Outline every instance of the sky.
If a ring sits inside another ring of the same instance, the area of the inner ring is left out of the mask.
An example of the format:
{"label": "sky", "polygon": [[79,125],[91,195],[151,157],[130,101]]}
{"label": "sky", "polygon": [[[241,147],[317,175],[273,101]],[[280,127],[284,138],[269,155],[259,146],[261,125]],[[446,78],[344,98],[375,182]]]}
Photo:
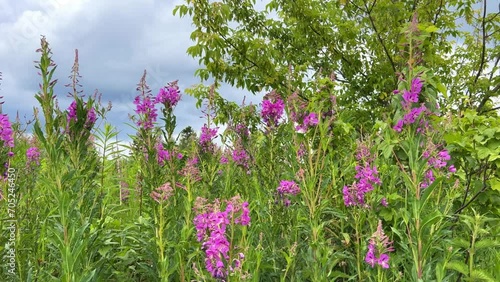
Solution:
{"label": "sky", "polygon": [[[147,82],[155,96],[161,87],[177,79],[182,93],[187,88],[201,82],[193,75],[199,67],[198,60],[191,57],[186,53],[187,48],[195,43],[190,40],[190,34],[194,29],[189,16],[182,18],[172,15],[173,8],[184,1],[158,0],[114,0],[110,1],[94,0],[0,0],[0,71],[2,75],[0,94],[4,103],[2,109],[13,121],[18,112],[22,123],[33,118],[33,108],[39,106],[35,96],[39,89],[40,78],[34,63],[41,56],[34,51],[39,48],[41,35],[45,36],[53,53],[52,59],[58,66],[54,76],[59,80],[55,92],[61,109],[66,109],[72,101],[67,96],[70,89],[63,86],[70,83],[69,77],[74,60],[75,49],[78,49],[80,71],[82,88],[86,96],[92,95],[97,88],[102,95],[102,104],[107,105],[108,101],[112,101],[112,109],[107,115],[107,121],[120,131],[119,139],[126,142],[130,140],[128,135],[136,132],[125,123],[131,123],[129,115],[134,113],[135,106],[132,102],[137,95],[136,87],[144,71],[147,70]],[[185,94],[174,111],[177,117],[177,133],[187,126],[192,126],[196,131],[200,131],[204,121],[201,109],[195,109],[195,99]],[[259,103],[263,95],[255,96],[243,90],[224,85],[219,89],[219,93],[228,100],[241,103],[246,95],[245,103]]]}

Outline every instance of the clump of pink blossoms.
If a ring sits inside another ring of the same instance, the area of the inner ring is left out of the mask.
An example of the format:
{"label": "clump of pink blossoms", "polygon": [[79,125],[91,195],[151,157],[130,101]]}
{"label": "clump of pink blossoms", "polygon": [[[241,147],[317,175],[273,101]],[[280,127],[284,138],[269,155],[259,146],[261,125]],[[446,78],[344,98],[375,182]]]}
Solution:
{"label": "clump of pink blossoms", "polygon": [[388,253],[394,251],[394,248],[392,247],[392,243],[389,239],[385,234],[382,228],[382,223],[379,219],[377,230],[370,239],[368,247],[368,251],[365,258],[365,262],[369,264],[372,268],[376,265],[380,265],[381,267],[386,269],[389,268],[389,261],[390,257]]}
{"label": "clump of pink blossoms", "polygon": [[207,204],[207,199],[199,198],[196,199],[195,208],[197,214],[193,220],[197,233],[197,240],[202,243],[202,249],[206,252],[205,265],[208,272],[215,278],[220,279],[224,279],[232,272],[240,268],[242,260],[244,257],[243,253],[239,253],[236,258],[230,258],[229,255],[231,245],[226,236],[227,229],[233,223],[245,226],[250,224],[249,208],[248,202],[244,202],[237,196],[226,202],[226,209],[222,212],[220,202],[217,198],[213,204]]}
{"label": "clump of pink blossoms", "polygon": [[280,201],[282,201],[285,206],[289,206],[291,203],[290,198],[289,200],[288,196],[294,196],[300,193],[300,188],[298,184],[293,181],[286,180],[282,180],[277,188],[277,192],[279,196]]}
{"label": "clump of pink blossoms", "polygon": [[346,206],[358,206],[367,207],[365,200],[365,194],[373,190],[374,190],[374,185],[380,185],[381,181],[378,175],[377,167],[371,164],[374,160],[368,148],[364,145],[360,145],[358,148],[358,152],[356,156],[358,163],[356,166],[356,172],[355,179],[358,179],[350,186],[344,186],[343,190],[343,194],[344,202]]}
{"label": "clump of pink blossoms", "polygon": [[279,123],[279,122],[283,115],[285,106],[284,101],[280,98],[276,98],[274,102],[270,100],[263,100],[262,104],[262,108],[261,115],[264,121],[268,127],[276,127]]}
{"label": "clump of pink blossoms", "polygon": [[[427,108],[423,104],[417,107],[413,107],[414,104],[418,104],[419,96],[423,86],[423,82],[418,76],[412,80],[410,90],[404,90],[402,97],[403,99],[402,104],[403,108],[406,112],[403,119],[399,120],[393,128],[396,132],[401,132],[404,126],[413,124],[419,118],[421,114],[427,112]],[[400,93],[399,89],[394,91],[395,95],[396,94]],[[420,124],[424,124],[422,120]]]}
{"label": "clump of pink blossoms", "polygon": [[38,165],[40,165],[40,152],[38,148],[36,147],[31,147],[27,150],[26,154],[27,158],[27,164],[30,165],[34,163],[35,163]]}

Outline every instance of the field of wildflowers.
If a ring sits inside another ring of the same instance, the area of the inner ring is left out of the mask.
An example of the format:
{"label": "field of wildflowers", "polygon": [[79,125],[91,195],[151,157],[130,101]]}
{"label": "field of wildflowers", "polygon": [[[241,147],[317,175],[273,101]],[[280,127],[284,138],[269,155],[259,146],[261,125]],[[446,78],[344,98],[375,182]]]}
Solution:
{"label": "field of wildflowers", "polygon": [[[131,121],[137,131],[130,146],[120,146],[115,127],[103,121],[109,108],[102,106],[98,96],[84,97],[78,90],[78,64],[72,70],[73,101],[68,109],[59,109],[54,91],[55,67],[47,40],[42,38],[36,67],[41,75],[40,91],[35,95],[41,107],[36,111],[32,134],[25,133],[25,126],[5,115],[0,115],[0,157],[3,164],[0,252],[2,256],[1,281],[431,281],[500,281],[499,207],[500,123],[498,116],[480,116],[472,111],[454,117],[442,112],[437,105],[439,83],[427,68],[411,64],[402,77],[392,99],[393,115],[383,120],[376,120],[371,128],[355,128],[353,119],[337,100],[334,80],[328,76],[311,82],[310,93],[268,93],[260,105],[237,105],[223,99],[214,86],[189,89],[183,94],[175,81],[160,89],[148,89],[146,72],[139,81]],[[200,135],[179,141],[174,133],[176,127],[175,106],[182,101],[182,95],[193,95],[207,118]]]}

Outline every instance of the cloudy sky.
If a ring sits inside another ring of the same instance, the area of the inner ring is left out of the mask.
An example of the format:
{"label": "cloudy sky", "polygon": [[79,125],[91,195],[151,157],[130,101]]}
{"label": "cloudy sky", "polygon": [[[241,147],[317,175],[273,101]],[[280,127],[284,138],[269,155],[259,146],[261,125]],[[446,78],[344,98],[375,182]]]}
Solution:
{"label": "cloudy sky", "polygon": [[[22,121],[33,118],[33,108],[39,106],[34,96],[37,92],[40,79],[32,61],[39,60],[39,54],[34,51],[40,47],[40,35],[45,35],[53,53],[53,59],[58,66],[55,76],[59,80],[56,92],[61,108],[67,108],[71,101],[66,96],[69,90],[63,86],[70,82],[69,77],[74,57],[74,50],[78,48],[79,56],[81,82],[85,94],[92,95],[97,88],[102,94],[103,105],[111,100],[113,107],[107,118],[109,123],[117,127],[121,132],[119,136],[121,140],[129,140],[128,135],[135,132],[124,123],[129,122],[128,115],[134,113],[134,106],[132,102],[137,94],[135,90],[144,70],[148,71],[147,81],[154,94],[167,82],[179,80],[181,91],[200,82],[194,75],[199,63],[186,54],[186,49],[193,44],[189,37],[193,29],[190,17],[180,18],[172,14],[173,7],[184,2],[180,0],[114,0],[110,1],[92,0],[0,0],[0,72],[4,73],[0,89],[0,96],[4,96],[3,113],[7,113],[12,121],[18,111]],[[189,125],[198,131],[203,124],[202,113],[195,108],[195,100],[185,94],[176,109],[178,132]],[[253,96],[245,91],[224,86],[219,91],[226,99],[240,103],[246,94],[246,102],[251,101],[258,104],[262,97]]]}

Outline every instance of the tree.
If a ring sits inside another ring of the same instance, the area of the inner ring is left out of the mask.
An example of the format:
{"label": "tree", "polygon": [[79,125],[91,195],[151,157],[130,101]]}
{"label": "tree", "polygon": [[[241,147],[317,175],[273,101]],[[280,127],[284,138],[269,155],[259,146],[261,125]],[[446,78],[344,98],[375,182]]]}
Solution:
{"label": "tree", "polygon": [[190,149],[190,147],[195,140],[196,138],[196,134],[191,126],[186,126],[180,133],[179,137],[178,146],[181,151],[188,150]]}
{"label": "tree", "polygon": [[432,70],[442,83],[436,82],[436,91],[441,92],[440,104],[456,111],[474,107],[478,112],[487,112],[494,107],[492,98],[499,95],[500,83],[499,67],[500,55],[500,12],[489,12],[487,1],[467,0],[396,1],[390,0],[347,0],[335,1],[313,0],[270,0],[264,10],[259,10],[255,0],[186,0],[186,4],[175,7],[174,14],[191,16],[195,28],[190,37],[196,44],[188,48],[187,54],[200,59],[201,68],[195,72],[203,81],[213,77],[217,83],[222,82],[245,89],[255,93],[262,90],[276,90],[284,96],[296,91],[307,98],[315,93],[307,93],[307,84],[316,74],[325,77],[332,75],[336,78],[337,96],[349,111],[363,113],[364,120],[372,120],[388,109],[392,91],[397,88],[399,76],[408,66],[409,43],[404,36],[412,21],[420,33],[420,65]]}

